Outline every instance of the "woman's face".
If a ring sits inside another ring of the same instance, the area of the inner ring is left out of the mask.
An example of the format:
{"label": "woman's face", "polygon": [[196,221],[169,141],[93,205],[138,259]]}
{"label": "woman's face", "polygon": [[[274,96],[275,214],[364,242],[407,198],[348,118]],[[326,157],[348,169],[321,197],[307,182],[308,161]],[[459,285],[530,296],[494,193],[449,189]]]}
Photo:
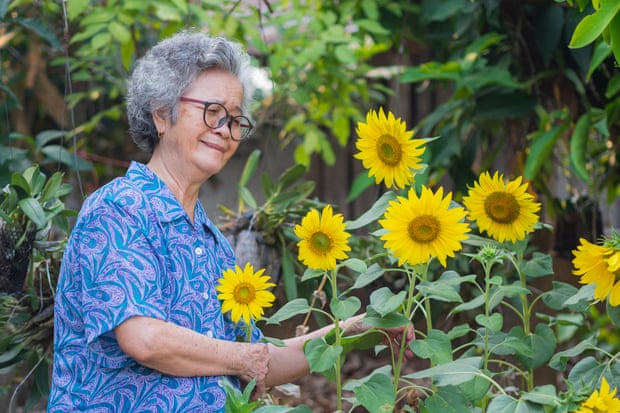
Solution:
{"label": "woman's face", "polygon": [[[185,178],[197,181],[204,181],[221,170],[237,149],[239,143],[231,138],[227,121],[219,128],[212,129],[206,126],[203,120],[204,105],[200,103],[181,101],[178,104],[178,116],[175,124],[171,124],[169,119],[163,119],[155,114],[155,119],[160,131],[162,130],[161,122],[163,122],[163,135],[153,154],[167,164],[168,168],[177,171]],[[237,77],[226,71],[218,69],[211,69],[198,76],[194,82],[182,96],[200,101],[217,102],[224,106],[231,115],[240,115],[243,92],[241,83]]]}

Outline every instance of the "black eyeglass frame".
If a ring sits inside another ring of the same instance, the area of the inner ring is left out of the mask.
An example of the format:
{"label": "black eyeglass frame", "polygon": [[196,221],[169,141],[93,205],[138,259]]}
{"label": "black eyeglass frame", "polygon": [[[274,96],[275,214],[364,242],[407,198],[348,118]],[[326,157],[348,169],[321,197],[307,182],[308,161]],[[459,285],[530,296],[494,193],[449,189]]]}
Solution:
{"label": "black eyeglass frame", "polygon": [[[254,126],[247,116],[241,115],[234,116],[229,113],[225,106],[218,102],[204,101],[183,96],[178,99],[183,102],[197,103],[203,105],[203,122],[208,128],[213,129],[219,128],[225,124],[228,126],[232,140],[239,142],[246,140],[249,136]],[[226,116],[219,119],[216,126],[209,125],[206,120],[206,113],[209,106],[218,104],[224,111]],[[235,138],[232,129],[232,123],[237,120],[247,122],[248,127],[245,130],[247,131],[239,138]]]}

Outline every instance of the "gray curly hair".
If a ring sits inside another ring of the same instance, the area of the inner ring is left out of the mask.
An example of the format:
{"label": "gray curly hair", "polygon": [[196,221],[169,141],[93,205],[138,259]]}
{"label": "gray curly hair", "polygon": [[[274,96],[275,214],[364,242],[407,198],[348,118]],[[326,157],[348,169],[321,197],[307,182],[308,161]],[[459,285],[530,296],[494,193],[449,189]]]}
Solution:
{"label": "gray curly hair", "polygon": [[250,118],[250,107],[254,91],[249,54],[245,52],[240,44],[221,37],[213,37],[205,33],[199,32],[182,31],[160,42],[153,47],[138,61],[128,81],[128,85],[126,101],[130,135],[138,147],[148,153],[152,153],[159,140],[152,114],[156,112],[167,113],[172,123],[177,121],[177,106],[179,99],[198,76],[204,71],[215,68],[226,70],[234,75],[240,80],[243,89],[242,112]]}

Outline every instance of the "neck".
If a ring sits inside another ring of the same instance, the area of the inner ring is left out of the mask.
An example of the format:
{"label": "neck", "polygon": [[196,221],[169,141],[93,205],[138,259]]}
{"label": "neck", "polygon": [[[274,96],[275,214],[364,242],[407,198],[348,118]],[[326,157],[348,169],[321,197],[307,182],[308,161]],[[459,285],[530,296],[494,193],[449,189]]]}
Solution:
{"label": "neck", "polygon": [[197,202],[200,189],[202,182],[193,182],[183,174],[161,161],[161,158],[154,158],[146,164],[166,185],[171,191],[175,197],[181,204],[193,223],[195,208]]}

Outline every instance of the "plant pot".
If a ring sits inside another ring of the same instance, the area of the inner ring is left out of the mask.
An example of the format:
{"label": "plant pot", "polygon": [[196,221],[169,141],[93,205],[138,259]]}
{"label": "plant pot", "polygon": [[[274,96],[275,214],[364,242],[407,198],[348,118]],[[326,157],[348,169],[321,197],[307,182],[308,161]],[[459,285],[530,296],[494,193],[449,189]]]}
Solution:
{"label": "plant pot", "polygon": [[0,293],[13,294],[22,291],[29,268],[33,245],[36,233],[36,228],[28,227],[25,231],[21,224],[17,223],[10,223],[0,220]]}

